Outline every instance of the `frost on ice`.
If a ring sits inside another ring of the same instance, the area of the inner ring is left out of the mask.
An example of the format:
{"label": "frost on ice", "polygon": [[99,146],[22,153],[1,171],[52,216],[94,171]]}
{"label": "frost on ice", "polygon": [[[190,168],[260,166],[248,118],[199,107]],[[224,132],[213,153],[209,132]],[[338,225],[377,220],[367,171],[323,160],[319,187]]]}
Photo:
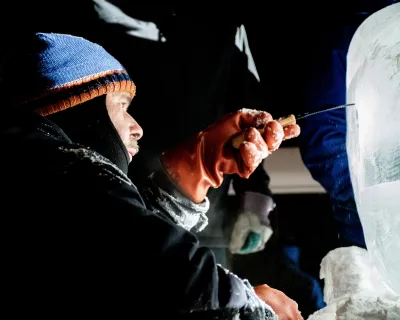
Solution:
{"label": "frost on ice", "polygon": [[388,6],[373,14],[363,22],[354,35],[350,45],[347,57],[347,103],[355,103],[355,107],[347,108],[347,148],[351,178],[358,211],[363,228],[368,251],[357,247],[339,248],[330,252],[323,260],[321,266],[321,277],[325,279],[324,298],[328,306],[310,316],[308,320],[356,320],[360,319],[379,320],[391,320],[400,319],[400,3]]}
{"label": "frost on ice", "polygon": [[366,249],[355,247],[346,247],[333,250],[322,260],[320,274],[321,279],[324,279],[324,299],[327,306],[310,316],[307,320],[393,320],[400,319],[400,296],[398,295],[383,282],[382,277],[372,262]]}
{"label": "frost on ice", "polygon": [[370,16],[357,30],[350,45],[347,60],[348,64],[347,75],[347,103],[354,102],[355,108],[347,108],[347,148],[352,182],[354,189],[357,206],[364,232],[369,254],[387,284],[400,295],[400,133],[400,4],[394,4],[383,9]]}

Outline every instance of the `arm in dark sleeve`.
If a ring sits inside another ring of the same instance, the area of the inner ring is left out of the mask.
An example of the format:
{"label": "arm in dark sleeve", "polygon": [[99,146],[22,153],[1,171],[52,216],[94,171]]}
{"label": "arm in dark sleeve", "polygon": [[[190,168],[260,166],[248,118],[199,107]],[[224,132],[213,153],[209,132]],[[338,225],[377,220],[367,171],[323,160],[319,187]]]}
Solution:
{"label": "arm in dark sleeve", "polygon": [[[216,264],[215,259],[211,251],[206,248],[200,248],[197,238],[191,233],[179,226],[165,215],[146,209],[136,188],[131,184],[109,179],[104,179],[105,175],[97,175],[97,184],[92,196],[96,199],[98,207],[112,208],[109,217],[109,230],[114,230],[113,235],[108,235],[113,258],[111,270],[116,265],[119,273],[116,279],[125,273],[134,277],[127,276],[124,285],[132,288],[132,293],[136,292],[135,304],[151,308],[151,312],[167,315],[173,315],[173,319],[214,319],[218,317],[222,319],[234,319],[238,317],[242,319],[275,319],[269,307],[258,298],[249,284]],[[113,290],[116,296],[119,291]]]}
{"label": "arm in dark sleeve", "polygon": [[269,176],[264,167],[265,158],[248,179],[239,178],[239,176],[235,176],[232,181],[235,193],[239,195],[241,199],[240,203],[242,212],[247,208],[251,208],[251,211],[265,221],[270,212],[275,208],[275,204],[272,193],[269,187],[270,180]]}
{"label": "arm in dark sleeve", "polygon": [[[349,170],[346,146],[346,114],[344,109],[340,109],[323,113],[304,119],[301,124],[302,131],[300,137],[300,149],[303,161],[314,179],[322,185],[329,195],[332,203],[334,217],[338,224],[339,246],[356,245],[365,247],[364,237],[355,202]],[[335,49],[330,51],[326,58],[322,58],[320,65],[316,67],[309,90],[309,111],[314,111],[346,103],[346,85],[345,81],[346,67],[346,55],[347,51],[346,47],[342,49]]]}
{"label": "arm in dark sleeve", "polygon": [[[300,149],[303,160],[315,180],[319,182],[332,197],[341,197],[344,201],[352,196],[351,185],[349,177],[345,142],[346,130],[345,109],[340,109],[322,113],[308,118],[303,119],[301,125],[302,131],[300,137]],[[346,51],[334,50],[326,55],[331,55],[321,59],[320,63],[326,67],[315,68],[315,72],[310,83],[308,105],[310,111],[314,111],[345,103],[345,99],[346,87],[345,83],[346,57]]]}
{"label": "arm in dark sleeve", "polygon": [[235,192],[239,193],[243,193],[247,191],[260,193],[267,196],[272,197],[272,194],[269,188],[270,178],[264,167],[264,159],[248,179],[241,178],[238,176],[233,176],[233,185]]}

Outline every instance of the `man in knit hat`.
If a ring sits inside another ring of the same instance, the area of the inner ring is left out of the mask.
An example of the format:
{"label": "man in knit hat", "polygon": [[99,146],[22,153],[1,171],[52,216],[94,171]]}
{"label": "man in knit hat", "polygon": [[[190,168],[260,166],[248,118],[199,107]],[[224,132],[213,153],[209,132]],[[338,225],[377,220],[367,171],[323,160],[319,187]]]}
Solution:
{"label": "man in knit hat", "polygon": [[[137,90],[123,66],[100,46],[81,38],[69,35],[37,33],[21,40],[15,48],[9,48],[2,68],[0,137],[3,153],[1,157],[4,207],[2,221],[4,238],[2,287],[6,293],[5,304],[15,316],[37,315],[45,318],[66,316],[113,316],[143,314],[140,318],[207,319],[275,319],[302,319],[296,303],[280,292],[265,285],[252,286],[216,264],[213,254],[206,248],[200,248],[196,237],[191,231],[201,230],[206,224],[205,214],[209,205],[206,195],[209,188],[218,188],[225,174],[235,174],[248,178],[261,161],[284,140],[299,135],[299,127],[294,125],[284,128],[266,112],[243,110],[225,116],[185,143],[163,153],[161,158],[162,170],[151,175],[147,184],[137,188],[127,177],[128,164],[139,150],[138,141],[143,134],[141,126],[126,112]],[[244,132],[244,141],[237,150],[232,147],[231,139]],[[262,136],[257,128],[266,128]]]}

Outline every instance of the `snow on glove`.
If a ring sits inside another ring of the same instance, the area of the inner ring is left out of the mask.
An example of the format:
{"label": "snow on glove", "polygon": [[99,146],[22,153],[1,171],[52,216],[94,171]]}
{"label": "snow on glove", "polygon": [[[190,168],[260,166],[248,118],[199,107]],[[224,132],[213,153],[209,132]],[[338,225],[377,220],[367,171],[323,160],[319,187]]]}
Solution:
{"label": "snow on glove", "polygon": [[[217,188],[222,184],[224,174],[237,174],[243,178],[248,178],[267,155],[278,148],[283,139],[287,138],[282,127],[278,122],[273,120],[271,115],[267,112],[247,109],[242,109],[237,112],[228,114],[186,142],[162,154],[161,161],[164,169],[181,192],[188,198],[197,203],[203,202],[210,187]],[[245,139],[237,151],[231,144],[231,139],[245,131]],[[284,130],[293,138],[293,130]],[[263,136],[257,129],[265,128]],[[300,129],[296,126],[295,131],[299,133]]]}

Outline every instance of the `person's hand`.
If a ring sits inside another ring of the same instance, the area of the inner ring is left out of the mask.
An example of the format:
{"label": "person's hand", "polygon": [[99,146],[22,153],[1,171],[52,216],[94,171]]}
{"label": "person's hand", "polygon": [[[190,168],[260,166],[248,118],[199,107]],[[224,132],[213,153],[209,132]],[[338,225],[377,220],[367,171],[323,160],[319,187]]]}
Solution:
{"label": "person's hand", "polygon": [[[266,112],[254,110],[243,109],[226,115],[184,144],[179,145],[175,148],[162,154],[162,164],[171,179],[181,191],[185,195],[197,203],[202,202],[205,198],[209,187],[218,187],[222,184],[224,174],[237,174],[243,178],[248,178],[261,162],[265,158],[279,147],[283,140],[297,136],[300,132],[300,128],[296,125],[292,125],[284,130],[278,122],[273,120],[272,116]],[[245,138],[237,151],[230,143],[233,137],[245,132]],[[264,129],[263,135],[256,129]]]}
{"label": "person's hand", "polygon": [[288,297],[282,292],[278,290],[272,288],[265,284],[254,287],[255,292],[259,298],[272,308],[274,312],[278,315],[279,320],[304,320],[299,310],[296,302]]}

